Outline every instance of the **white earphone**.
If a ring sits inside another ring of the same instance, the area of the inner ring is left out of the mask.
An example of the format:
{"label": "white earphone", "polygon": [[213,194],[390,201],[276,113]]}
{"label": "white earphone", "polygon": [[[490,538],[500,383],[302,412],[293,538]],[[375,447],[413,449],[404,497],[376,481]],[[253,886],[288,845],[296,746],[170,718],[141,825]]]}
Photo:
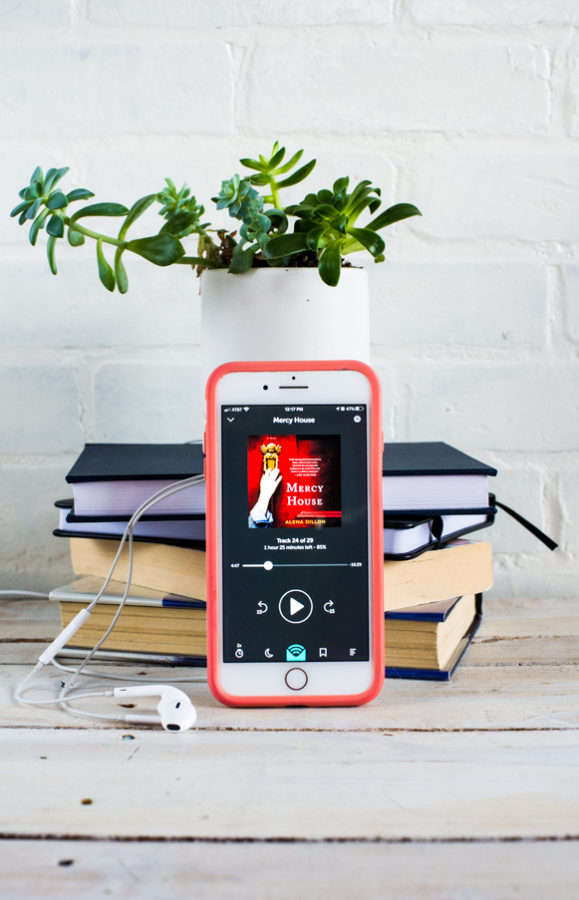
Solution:
{"label": "white earphone", "polygon": [[[110,634],[126,601],[131,584],[133,553],[133,530],[140,517],[166,497],[184,490],[204,480],[201,474],[169,485],[154,494],[141,504],[129,521],[121,538],[116,555],[100,590],[87,607],[82,609],[52,642],[40,656],[36,665],[15,690],[15,699],[22,704],[31,705],[57,704],[74,714],[100,719],[112,719],[134,724],[161,724],[165,730],[175,732],[190,729],[196,721],[197,713],[189,697],[181,690],[171,685],[159,684],[141,684],[95,692],[72,692],[76,679],[83,674],[86,665]],[[52,699],[31,699],[24,696],[30,682],[41,669],[52,663],[56,665],[55,658],[90,616],[94,607],[104,593],[112,577],[125,542],[128,542],[129,555],[128,570],[124,592],[112,622],[94,647],[88,652],[79,666],[63,686],[59,696]],[[70,701],[97,696],[131,697],[160,696],[156,714],[127,714],[123,716],[115,716],[83,710],[70,706]]]}
{"label": "white earphone", "polygon": [[103,695],[118,697],[160,696],[160,700],[157,706],[158,715],[128,714],[122,718],[128,723],[143,724],[160,723],[165,730],[176,732],[190,729],[195,723],[197,716],[196,710],[189,697],[181,690],[173,686],[161,684],[154,684],[150,685],[136,685],[116,688],[111,691],[104,692]]}

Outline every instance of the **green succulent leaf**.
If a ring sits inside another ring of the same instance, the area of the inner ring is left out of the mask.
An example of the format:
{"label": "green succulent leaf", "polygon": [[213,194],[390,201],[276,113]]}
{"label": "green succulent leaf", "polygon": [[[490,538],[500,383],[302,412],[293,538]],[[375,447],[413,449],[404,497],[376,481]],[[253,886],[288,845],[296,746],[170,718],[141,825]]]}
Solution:
{"label": "green succulent leaf", "polygon": [[31,183],[26,190],[25,195],[25,199],[32,200],[40,198],[42,195],[42,186],[37,183]]}
{"label": "green succulent leaf", "polygon": [[125,220],[119,232],[118,236],[119,240],[124,240],[125,237],[129,228],[152,204],[157,198],[157,194],[151,194],[143,197],[136,201],[128,212]]}
{"label": "green succulent leaf", "polygon": [[320,240],[324,232],[324,226],[317,226],[319,227],[310,228],[306,233],[306,238],[307,248],[311,251],[317,253],[320,248],[319,247]]}
{"label": "green succulent leaf", "polygon": [[64,224],[62,218],[57,214],[53,214],[49,221],[46,229],[48,234],[56,238],[61,238],[64,234]]}
{"label": "green succulent leaf", "polygon": [[347,191],[349,183],[349,177],[345,176],[338,179],[334,182],[333,189],[333,202],[335,206],[339,208],[343,207],[347,197]]}
{"label": "green succulent leaf", "polygon": [[364,179],[357,184],[350,195],[349,204],[351,207],[359,200],[362,195],[367,195],[369,187],[371,189],[371,180]]}
{"label": "green succulent leaf", "polygon": [[370,197],[367,196],[361,197],[355,205],[348,205],[347,213],[350,224],[353,225],[363,211],[367,208],[371,211],[376,208],[373,203],[380,205],[380,200],[374,200]]}
{"label": "green succulent leaf", "polygon": [[35,218],[40,208],[41,204],[41,200],[37,199],[31,204],[26,212],[26,219],[31,220]]}
{"label": "green succulent leaf", "polygon": [[291,255],[295,253],[308,249],[306,235],[301,233],[293,233],[291,234],[284,234],[271,238],[265,248],[264,253],[266,259],[275,259]]}
{"label": "green succulent leaf", "polygon": [[257,174],[255,175],[250,175],[247,180],[253,185],[262,186],[267,186],[270,182],[270,177],[265,174]]}
{"label": "green succulent leaf", "polygon": [[46,207],[51,210],[55,210],[63,208],[67,206],[67,197],[62,191],[58,190],[52,193],[46,202]]}
{"label": "green succulent leaf", "polygon": [[316,160],[312,160],[296,171],[291,175],[277,183],[279,188],[288,187],[296,184],[304,180],[312,171],[316,164]]}
{"label": "green succulent leaf", "polygon": [[352,237],[375,257],[383,253],[385,249],[385,244],[383,239],[374,231],[368,228],[351,228],[347,231]]}
{"label": "green succulent leaf", "polygon": [[320,203],[313,212],[313,215],[317,220],[324,219],[331,221],[339,216],[338,212],[332,204],[328,203]]}
{"label": "green succulent leaf", "polygon": [[108,202],[102,202],[87,206],[75,212],[71,218],[71,223],[83,217],[92,216],[109,216],[113,217],[126,215],[129,211],[126,206],[118,203]]}
{"label": "green succulent leaf", "polygon": [[115,276],[112,268],[104,256],[103,245],[103,241],[99,238],[97,241],[97,246],[96,250],[99,278],[106,289],[112,292],[115,288]]}
{"label": "green succulent leaf", "polygon": [[275,209],[265,210],[264,213],[270,220],[272,226],[278,235],[286,232],[289,224],[287,215],[283,210]]}
{"label": "green succulent leaf", "polygon": [[53,188],[69,170],[69,167],[63,167],[61,168],[50,168],[47,172],[44,181],[44,192],[49,193]]}
{"label": "green succulent leaf", "polygon": [[67,231],[67,237],[68,241],[71,246],[76,247],[83,245],[85,242],[85,237],[83,234],[72,227],[69,227]]}
{"label": "green succulent leaf", "polygon": [[44,210],[35,220],[32,224],[29,233],[29,237],[30,243],[35,246],[39,231],[43,228],[47,218],[50,214],[49,210]]}
{"label": "green succulent leaf", "polygon": [[336,286],[339,282],[341,271],[341,264],[340,241],[334,241],[325,248],[320,255],[318,266],[318,270],[323,281],[329,286]]}
{"label": "green succulent leaf", "polygon": [[28,207],[28,202],[24,201],[13,208],[10,214],[10,217],[15,217],[20,215],[21,213],[26,211]]}
{"label": "green succulent leaf", "polygon": [[196,214],[192,212],[180,212],[170,217],[162,228],[160,233],[167,233],[179,238],[183,237],[191,233],[194,229],[198,221]]}
{"label": "green succulent leaf", "polygon": [[78,200],[89,199],[93,197],[94,193],[87,189],[81,188],[77,188],[69,192],[66,196],[67,202],[73,202]]}
{"label": "green succulent leaf", "polygon": [[151,237],[134,240],[127,243],[126,248],[153,263],[160,266],[167,266],[173,264],[183,256],[185,252],[179,240],[169,234],[161,233]]}
{"label": "green succulent leaf", "polygon": [[417,215],[422,215],[419,209],[412,204],[404,203],[399,203],[382,212],[377,218],[368,223],[367,227],[377,231],[380,229],[403,219]]}
{"label": "green succulent leaf", "polygon": [[244,249],[241,248],[241,245],[237,245],[233,251],[231,264],[228,270],[231,274],[242,274],[246,272],[251,268],[257,247],[255,246]]}
{"label": "green succulent leaf", "polygon": [[240,159],[240,163],[246,167],[262,172],[266,169],[266,165],[258,161],[248,158]]}
{"label": "green succulent leaf", "polygon": [[37,166],[34,171],[31,177],[31,185],[42,186],[44,181],[43,171],[41,167]]}
{"label": "green succulent leaf", "polygon": [[292,156],[290,160],[286,162],[283,166],[276,168],[276,175],[280,175],[284,174],[292,169],[302,157],[304,150],[300,149]]}
{"label": "green succulent leaf", "polygon": [[333,194],[330,190],[326,189],[322,189],[315,195],[316,199],[314,202],[314,206],[316,206],[320,203],[327,204],[331,204],[333,199]]}
{"label": "green succulent leaf", "polygon": [[47,242],[47,256],[51,272],[55,275],[57,274],[57,269],[55,259],[55,255],[56,237],[50,236]]}
{"label": "green succulent leaf", "polygon": [[115,254],[114,263],[114,274],[119,292],[123,294],[127,293],[129,284],[128,283],[128,278],[125,267],[122,261],[123,248],[118,248]]}
{"label": "green succulent leaf", "polygon": [[284,146],[275,152],[274,152],[269,161],[268,167],[269,171],[274,172],[282,161],[284,157],[286,151]]}

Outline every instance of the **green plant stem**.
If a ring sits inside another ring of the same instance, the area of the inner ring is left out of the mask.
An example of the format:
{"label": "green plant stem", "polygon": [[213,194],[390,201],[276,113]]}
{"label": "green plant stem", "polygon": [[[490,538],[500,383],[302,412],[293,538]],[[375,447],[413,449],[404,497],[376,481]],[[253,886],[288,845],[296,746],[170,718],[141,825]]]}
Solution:
{"label": "green plant stem", "polygon": [[269,178],[269,184],[271,191],[272,197],[272,201],[274,209],[281,209],[281,202],[279,190],[276,183],[275,178]]}
{"label": "green plant stem", "polygon": [[211,268],[224,268],[224,265],[218,261],[212,260],[206,257],[188,257],[184,256],[176,260],[173,264],[179,265],[200,266]]}
{"label": "green plant stem", "polygon": [[64,221],[67,226],[83,234],[88,237],[108,243],[120,248],[124,248],[126,246],[126,242],[102,234],[91,230],[81,225],[76,221],[72,221],[69,217],[64,217]]}

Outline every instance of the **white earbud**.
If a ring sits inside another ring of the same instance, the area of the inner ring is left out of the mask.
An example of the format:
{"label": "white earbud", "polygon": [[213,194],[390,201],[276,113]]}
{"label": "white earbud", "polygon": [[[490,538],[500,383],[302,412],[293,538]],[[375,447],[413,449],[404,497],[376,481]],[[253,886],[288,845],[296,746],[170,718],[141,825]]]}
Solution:
{"label": "white earbud", "polygon": [[189,697],[181,690],[172,686],[161,684],[116,687],[111,694],[116,697],[127,697],[160,696],[160,700],[157,706],[158,715],[134,714],[127,714],[123,719],[128,723],[142,724],[161,723],[164,729],[175,732],[190,729],[195,723],[197,716],[196,710]]}

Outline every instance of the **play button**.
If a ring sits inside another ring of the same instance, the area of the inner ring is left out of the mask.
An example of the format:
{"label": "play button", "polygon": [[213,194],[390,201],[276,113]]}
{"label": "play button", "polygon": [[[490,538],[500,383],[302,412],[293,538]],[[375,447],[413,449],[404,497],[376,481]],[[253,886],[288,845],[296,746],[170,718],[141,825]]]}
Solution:
{"label": "play button", "polygon": [[282,596],[279,602],[279,611],[284,620],[293,624],[299,624],[304,622],[311,616],[313,609],[313,603],[309,595],[304,591],[295,589],[285,592]]}
{"label": "play button", "polygon": [[290,616],[293,617],[301,610],[304,608],[304,604],[294,598],[292,595],[290,598]]}

